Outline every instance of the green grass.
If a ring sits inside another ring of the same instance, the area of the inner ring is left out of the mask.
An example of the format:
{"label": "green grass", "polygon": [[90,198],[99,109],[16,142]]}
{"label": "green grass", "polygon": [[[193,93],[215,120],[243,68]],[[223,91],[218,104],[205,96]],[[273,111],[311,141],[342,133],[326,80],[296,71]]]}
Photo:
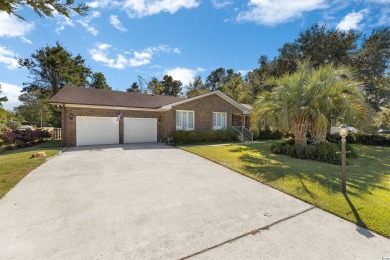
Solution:
{"label": "green grass", "polygon": [[273,141],[266,141],[261,143],[249,144],[237,144],[218,146],[205,146],[181,147],[185,150],[199,155],[293,196],[334,214],[390,238],[390,147],[354,145],[359,155],[358,159],[350,160],[353,164],[347,166],[347,195],[342,195],[340,182],[341,172],[340,166],[313,161],[297,159],[282,155],[275,155],[270,152],[270,147]]}
{"label": "green grass", "polygon": [[[0,198],[2,197],[30,172],[37,167],[45,162],[47,158],[56,155],[59,151],[63,149],[61,146],[61,140],[55,140],[42,143],[26,148],[11,150],[4,151],[0,152]],[[42,150],[46,153],[46,157],[43,157],[30,159],[31,155]]]}

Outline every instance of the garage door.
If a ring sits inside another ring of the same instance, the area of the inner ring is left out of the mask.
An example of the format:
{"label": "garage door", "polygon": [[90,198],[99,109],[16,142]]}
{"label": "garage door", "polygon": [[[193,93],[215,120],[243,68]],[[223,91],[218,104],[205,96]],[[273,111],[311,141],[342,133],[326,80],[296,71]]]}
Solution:
{"label": "garage door", "polygon": [[119,123],[116,119],[116,117],[92,117],[76,116],[76,138],[77,146],[84,145],[110,144],[119,144]]}
{"label": "garage door", "polygon": [[157,142],[157,118],[124,118],[124,143],[129,143],[150,142]]}

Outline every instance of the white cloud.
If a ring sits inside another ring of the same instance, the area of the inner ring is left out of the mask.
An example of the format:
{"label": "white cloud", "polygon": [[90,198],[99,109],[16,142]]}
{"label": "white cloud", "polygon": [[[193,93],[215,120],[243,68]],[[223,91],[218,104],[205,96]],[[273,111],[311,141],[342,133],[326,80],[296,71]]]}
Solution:
{"label": "white cloud", "polygon": [[9,50],[7,50],[7,48],[3,46],[0,46],[0,63],[4,63],[8,69],[13,70],[14,70],[18,68],[18,64],[16,58],[16,53],[13,52]]}
{"label": "white cloud", "polygon": [[141,51],[123,51],[117,54],[115,58],[109,58],[111,48],[112,46],[108,44],[104,43],[96,43],[94,48],[90,49],[89,52],[93,60],[111,68],[119,69],[123,69],[127,67],[138,67],[144,65],[150,64],[153,58],[153,56],[158,55],[161,53],[180,53],[180,50],[177,48],[172,48],[166,45],[161,45],[153,47],[149,47]]}
{"label": "white cloud", "polygon": [[22,20],[14,16],[10,16],[5,12],[0,12],[0,37],[18,37],[22,39],[23,41],[31,44],[31,41],[29,40],[25,37],[29,32],[33,30],[35,26],[34,22],[29,23]]}
{"label": "white cloud", "polygon": [[228,0],[227,1],[219,0],[212,0],[212,4],[214,8],[219,9],[221,9],[225,7],[233,4],[233,2]]}
{"label": "white cloud", "polygon": [[82,19],[78,19],[77,22],[81,24],[83,27],[87,29],[87,31],[91,33],[92,35],[97,36],[99,32],[98,31],[94,26],[90,25],[90,22],[94,19],[100,16],[100,12],[96,11],[92,11],[89,16],[86,17]]}
{"label": "white cloud", "polygon": [[172,14],[176,13],[179,9],[190,9],[198,7],[200,3],[199,0],[125,0],[121,1],[113,0],[96,0],[87,4],[92,8],[106,8],[111,7],[120,9],[124,11],[132,18],[141,18],[147,16],[149,16],[163,12],[167,12]]}
{"label": "white cloud", "polygon": [[22,104],[18,99],[19,95],[23,94],[21,93],[22,87],[15,85],[3,82],[0,82],[2,94],[1,92],[0,96],[6,96],[8,99],[8,101],[4,103],[3,104],[3,108],[7,110],[13,110],[13,108],[18,106]]}
{"label": "white cloud", "polygon": [[56,22],[58,26],[55,30],[56,33],[58,34],[62,31],[67,27],[73,27],[75,26],[71,18],[65,16],[58,13],[58,11],[54,10],[53,9],[53,14],[56,20]]}
{"label": "white cloud", "polygon": [[203,68],[189,69],[187,68],[178,67],[171,69],[167,69],[164,73],[164,74],[172,76],[174,80],[180,80],[183,84],[183,86],[188,86],[192,81],[193,83],[193,79],[196,75],[204,70]]}
{"label": "white cloud", "polygon": [[303,16],[303,13],[328,7],[325,0],[307,0],[303,1],[291,0],[250,0],[248,4],[249,10],[239,12],[236,18],[238,22],[254,22],[258,24],[262,24],[272,26],[282,23],[288,22]]}
{"label": "white cloud", "polygon": [[111,15],[109,19],[111,24],[112,25],[118,30],[123,32],[127,31],[127,29],[123,27],[122,23],[121,22],[118,18],[119,17],[115,15]]}
{"label": "white cloud", "polygon": [[360,29],[360,25],[359,24],[364,18],[368,13],[368,9],[365,9],[358,12],[352,12],[347,14],[340,22],[337,26],[338,29],[343,30],[356,29]]}

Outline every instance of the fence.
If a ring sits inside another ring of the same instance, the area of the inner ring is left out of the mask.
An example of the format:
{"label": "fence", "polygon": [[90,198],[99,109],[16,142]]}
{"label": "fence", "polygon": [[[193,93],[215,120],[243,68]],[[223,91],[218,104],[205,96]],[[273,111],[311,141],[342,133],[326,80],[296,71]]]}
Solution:
{"label": "fence", "polygon": [[61,139],[62,137],[62,129],[60,128],[55,128],[53,129],[52,138],[55,139]]}

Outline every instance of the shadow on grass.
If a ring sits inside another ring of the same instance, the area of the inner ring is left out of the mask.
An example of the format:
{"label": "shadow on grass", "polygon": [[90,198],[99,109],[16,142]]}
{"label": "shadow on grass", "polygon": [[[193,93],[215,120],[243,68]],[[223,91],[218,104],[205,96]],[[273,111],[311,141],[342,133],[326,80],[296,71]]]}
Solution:
{"label": "shadow on grass", "polygon": [[361,218],[357,210],[351,201],[348,196],[348,194],[343,194],[344,197],[346,201],[351,209],[351,211],[353,214],[356,220],[356,224],[359,226],[356,228],[357,232],[364,236],[368,238],[374,237],[374,236],[370,231],[366,229],[367,227],[367,226]]}
{"label": "shadow on grass", "polygon": [[[270,143],[260,146],[256,144],[243,145],[229,149],[229,152],[240,153],[239,159],[243,162],[243,170],[244,170],[260,180],[270,183],[274,182],[281,178],[291,177],[299,179],[302,185],[302,190],[306,192],[311,198],[314,194],[304,185],[303,181],[306,180],[320,185],[330,193],[337,193],[341,191],[341,167],[337,165],[333,165],[325,163],[294,158],[282,155],[272,156],[273,155],[270,151]],[[352,166],[347,166],[347,174],[348,176],[347,183],[350,195],[360,197],[360,192],[369,193],[372,188],[390,191],[383,183],[383,175],[390,174],[388,170],[386,152],[377,154],[384,157],[377,158],[375,162],[367,162],[366,156],[372,157],[361,150],[362,155],[361,159],[357,159],[359,163]],[[371,164],[371,168],[366,165]]]}

